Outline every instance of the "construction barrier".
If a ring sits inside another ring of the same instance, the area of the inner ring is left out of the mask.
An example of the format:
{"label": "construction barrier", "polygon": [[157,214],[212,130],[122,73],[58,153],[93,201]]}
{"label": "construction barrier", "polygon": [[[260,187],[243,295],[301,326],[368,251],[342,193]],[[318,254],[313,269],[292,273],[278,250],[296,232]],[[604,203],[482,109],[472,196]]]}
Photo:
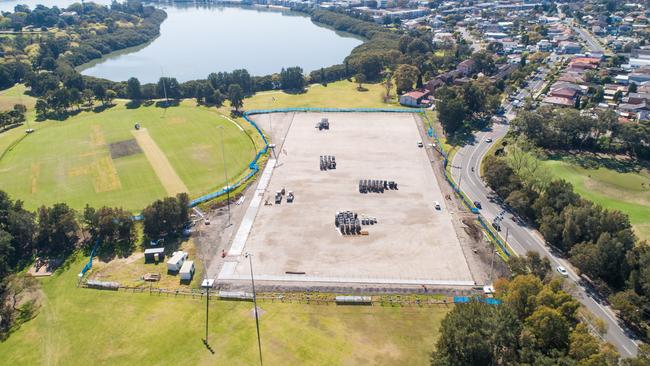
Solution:
{"label": "construction barrier", "polygon": [[477,214],[477,219],[490,238],[494,240],[506,257],[508,258],[512,255],[508,248],[508,246],[493,229],[480,214],[478,209],[463,193],[459,186],[454,181],[450,173],[447,169],[449,163],[448,154],[445,150],[433,128],[433,126],[426,113],[422,112],[423,117],[424,117],[429,125],[429,129],[428,133],[430,137],[432,137],[438,146],[438,150],[444,158],[444,161],[443,165],[445,178],[465,206],[472,212]]}

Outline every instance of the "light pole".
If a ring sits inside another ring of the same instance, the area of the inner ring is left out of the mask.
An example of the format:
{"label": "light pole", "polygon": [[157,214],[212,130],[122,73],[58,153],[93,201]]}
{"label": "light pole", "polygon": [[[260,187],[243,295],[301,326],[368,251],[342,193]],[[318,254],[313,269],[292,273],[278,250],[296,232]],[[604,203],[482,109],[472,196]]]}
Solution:
{"label": "light pole", "polygon": [[222,124],[220,127],[219,125],[221,138],[222,151],[224,166],[224,173],[226,181],[227,204],[228,218],[228,222],[226,226],[227,227],[231,226],[231,222],[230,199],[230,189],[227,171],[227,166],[224,141],[223,134],[223,132],[224,128]]}
{"label": "light pole", "polygon": [[205,337],[204,341],[205,345],[209,348],[208,339],[208,329],[209,309],[209,305],[210,287],[211,289],[214,283],[214,279],[210,279],[206,278],[207,279],[204,279],[201,286],[206,289],[206,307],[205,328]]}
{"label": "light pole", "polygon": [[254,281],[252,261],[252,253],[246,253],[245,255],[249,260],[250,272],[251,276],[251,280],[253,295],[254,309],[254,313],[256,324],[257,337],[260,363],[261,366],[263,365],[262,354],[260,334],[258,313],[256,299],[256,295]]}

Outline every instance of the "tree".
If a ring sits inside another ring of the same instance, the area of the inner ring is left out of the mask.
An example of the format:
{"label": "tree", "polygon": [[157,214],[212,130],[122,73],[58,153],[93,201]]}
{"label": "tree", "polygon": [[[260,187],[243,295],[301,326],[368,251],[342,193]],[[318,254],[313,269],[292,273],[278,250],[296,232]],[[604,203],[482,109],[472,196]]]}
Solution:
{"label": "tree", "polygon": [[89,89],[84,89],[82,93],[82,98],[86,103],[87,106],[92,106],[94,100],[94,96],[95,96],[93,91]]}
{"label": "tree", "polygon": [[97,83],[93,88],[94,96],[95,94],[95,99],[99,100],[102,104],[102,106],[105,106],[106,102],[106,94],[107,90],[105,86],[101,83]]}
{"label": "tree", "polygon": [[355,81],[358,85],[357,90],[360,91],[364,90],[363,85],[362,85],[365,81],[365,75],[361,73],[357,73],[354,77]]}
{"label": "tree", "polygon": [[37,237],[36,242],[38,251],[46,255],[59,256],[66,255],[74,250],[78,241],[78,233],[79,227],[76,218],[76,214],[74,210],[69,207],[64,203],[59,203],[49,207],[42,206],[38,211],[38,223],[36,235]]}
{"label": "tree", "polygon": [[631,83],[628,87],[628,93],[636,93],[637,91],[637,84],[635,83]]}
{"label": "tree", "polygon": [[406,64],[402,64],[397,67],[394,75],[397,89],[397,93],[401,94],[405,91],[411,90],[416,82],[419,74],[419,70],[414,66]]}
{"label": "tree", "polygon": [[105,96],[106,104],[108,105],[112,105],[113,100],[117,97],[117,93],[113,90],[109,89],[106,92]]}
{"label": "tree", "polygon": [[469,303],[456,305],[452,311],[443,319],[440,332],[440,337],[436,345],[436,351],[431,354],[431,366],[453,366],[507,364],[515,360],[519,334],[521,325],[508,307],[498,307],[475,301]]}
{"label": "tree", "polygon": [[136,78],[132,77],[128,79],[127,84],[127,97],[133,101],[137,101],[142,99],[142,94],[140,81]]}
{"label": "tree", "polygon": [[289,68],[281,70],[280,77],[280,81],[282,89],[287,90],[291,90],[302,91],[305,86],[305,80],[302,68],[298,67],[289,67]]}
{"label": "tree", "polygon": [[441,99],[436,102],[436,108],[438,111],[438,116],[444,131],[447,136],[452,136],[463,127],[464,122],[467,115],[467,112],[465,104],[462,99],[456,97],[446,99]]}
{"label": "tree", "polygon": [[557,310],[545,306],[541,306],[536,310],[526,319],[524,327],[522,343],[528,347],[535,348],[543,353],[547,353],[553,349],[564,350],[568,348],[569,339],[570,325],[566,318]]}
{"label": "tree", "polygon": [[168,197],[162,200],[157,200],[143,210],[144,234],[151,239],[155,239],[166,235],[170,233],[174,233],[183,228],[189,217],[189,198],[186,193],[182,193],[174,197]]}
{"label": "tree", "polygon": [[235,108],[235,112],[239,110],[239,108],[243,107],[243,97],[244,97],[242,88],[237,84],[233,84],[229,86],[228,91],[228,98],[230,101],[231,107]]}
{"label": "tree", "polygon": [[384,81],[383,85],[385,90],[385,94],[384,98],[387,102],[390,98],[390,92],[392,88],[393,84],[392,80],[393,76],[391,71],[387,71],[385,72],[384,73]]}

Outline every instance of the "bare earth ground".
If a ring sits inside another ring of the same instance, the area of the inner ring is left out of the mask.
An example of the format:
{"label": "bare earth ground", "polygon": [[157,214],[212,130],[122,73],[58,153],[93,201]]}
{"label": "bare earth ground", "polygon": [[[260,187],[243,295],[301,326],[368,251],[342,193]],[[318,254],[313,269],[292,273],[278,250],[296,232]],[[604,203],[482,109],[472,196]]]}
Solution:
{"label": "bare earth ground", "polygon": [[[443,212],[451,216],[452,227],[448,227],[449,233],[455,233],[458,239],[454,249],[459,260],[464,266],[462,272],[477,284],[483,284],[487,282],[492,262],[492,246],[465,223],[470,223],[476,218],[464,208],[453,195],[453,191],[445,181],[440,155],[432,149],[417,149],[414,142],[409,139],[408,148],[414,147],[415,151],[426,150],[427,155],[426,159],[435,174],[434,186],[430,190],[434,190],[437,182],[440,198],[435,198],[443,204]],[[199,244],[201,255],[209,267],[206,271],[209,277],[216,278],[224,263],[236,263],[244,259],[240,256],[221,258],[222,251],[228,252],[233,237],[256,190],[257,181],[244,192],[245,199],[242,205],[230,205],[233,225],[227,226],[226,209],[222,207],[205,213],[213,221],[211,226],[198,225],[195,236]],[[439,291],[434,288],[451,288],[462,289],[462,287],[448,285],[442,286],[366,283],[320,282],[316,283],[296,278],[292,281],[264,281],[257,285],[271,291],[302,290],[314,290],[315,284],[321,291],[349,292],[360,291],[369,293],[378,292],[424,292]],[[294,120],[294,113],[276,113],[264,115],[257,115],[254,119],[277,146],[280,169],[284,158],[294,151],[290,144],[285,144],[285,138]],[[383,258],[385,264],[388,269],[403,265],[403,259],[413,262],[407,253],[399,253],[393,257],[394,264],[387,258]],[[218,281],[221,288],[250,290],[248,281]],[[384,193],[383,197],[367,197],[356,192],[358,179],[355,178],[351,193],[361,196],[371,201],[384,200],[392,194],[405,193],[401,191],[391,191]],[[507,268],[497,255],[494,261],[494,279],[507,273]],[[311,131],[320,115],[312,113],[307,115],[306,131]],[[335,234],[333,222],[333,213],[328,213],[325,220],[328,234]],[[420,133],[419,140],[426,141],[428,138],[419,117],[415,117]],[[319,152],[309,164],[309,169],[315,169],[314,173],[321,173],[318,167]],[[243,278],[248,269],[247,265],[239,265],[237,271]],[[328,152],[321,153],[337,155],[338,169],[343,169],[340,153]],[[291,187],[285,187],[296,191],[296,204],[306,197]],[[275,190],[272,182],[266,193],[270,198]],[[310,256],[312,251],[302,248],[298,254]],[[376,235],[376,230],[383,224],[380,220],[379,225],[369,227]],[[260,211],[277,209],[275,207],[261,206]],[[353,244],[358,238],[339,237],[339,239],[350,240]],[[428,175],[431,169],[422,166],[420,170]],[[387,174],[380,171],[375,178],[383,178]],[[330,116],[333,129],[335,118],[338,114]],[[287,209],[291,208],[284,203],[278,209]],[[428,204],[427,200],[421,196],[421,204]],[[257,264],[255,270],[257,276],[261,273]],[[334,202],[347,202],[337,198]],[[372,119],[375,114],[366,114]],[[406,115],[400,118],[414,118]],[[386,177],[386,179],[398,179],[395,177]],[[269,255],[276,256],[273,250]],[[356,149],[362,149],[355,143]],[[308,211],[312,208],[305,206]],[[248,245],[244,250],[249,251]],[[390,114],[383,118],[395,115]],[[434,261],[439,259],[436,255]],[[342,208],[351,209],[355,207]]]}
{"label": "bare earth ground", "polygon": [[173,196],[179,193],[190,192],[178,175],[163,152],[151,137],[146,128],[142,128],[139,130],[133,130],[132,132],[137,141],[138,144],[144,152],[147,159],[154,170],[160,181],[169,195]]}
{"label": "bare earth ground", "polygon": [[[454,284],[473,284],[473,279],[458,240],[448,211],[425,150],[416,146],[421,138],[414,115],[383,113],[341,113],[333,114],[303,113],[294,115],[285,140],[281,145],[277,163],[264,200],[272,198],[274,192],[283,188],[294,191],[297,197],[294,203],[260,207],[244,249],[252,254],[256,275],[260,279],[283,280],[287,271],[305,272],[308,278],[339,279],[344,282],[430,283],[426,281]],[[341,236],[334,227],[334,214],[345,209],[378,218],[379,225],[368,226],[369,236]],[[358,193],[358,181],[363,178],[395,180],[400,190],[366,194]],[[337,170],[319,171],[319,155],[336,155]],[[330,118],[331,128],[328,132],[314,129],[315,122],[326,116]],[[250,272],[246,261],[240,261],[233,274],[244,277]],[[442,210],[434,210],[434,200],[441,203]],[[273,135],[283,133],[276,123]],[[306,278],[297,277],[292,280],[302,281]]]}

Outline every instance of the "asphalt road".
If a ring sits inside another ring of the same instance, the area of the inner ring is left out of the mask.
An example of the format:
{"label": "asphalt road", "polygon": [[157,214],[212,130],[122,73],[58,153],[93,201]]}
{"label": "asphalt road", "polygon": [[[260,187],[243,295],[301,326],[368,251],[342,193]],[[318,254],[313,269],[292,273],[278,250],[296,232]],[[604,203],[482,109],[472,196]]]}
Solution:
{"label": "asphalt road", "polygon": [[588,47],[590,51],[595,52],[605,52],[605,50],[590,32],[578,26],[572,26],[573,30],[584,40]]}
{"label": "asphalt road", "polygon": [[[510,102],[505,102],[503,106],[506,112],[506,120],[501,123],[495,123],[490,131],[478,131],[475,135],[475,142],[467,145],[460,149],[453,158],[451,170],[454,179],[471,201],[480,201],[482,206],[481,213],[485,218],[491,222],[498,216],[504,217],[501,222],[501,234],[510,246],[517,254],[522,255],[529,251],[537,252],[543,257],[549,258],[553,269],[560,265],[566,268],[569,273],[567,280],[572,284],[575,289],[571,294],[594,315],[604,321],[607,326],[607,332],[602,338],[614,345],[623,357],[632,357],[637,354],[638,348],[634,340],[634,335],[622,327],[620,322],[609,307],[592,296],[579,282],[579,277],[568,261],[564,259],[557,253],[552,252],[539,232],[523,223],[519,222],[498,202],[489,198],[496,196],[485,184],[480,177],[480,163],[492,144],[485,141],[489,138],[495,141],[505,136],[509,128],[509,123],[516,115]],[[528,88],[519,91],[516,98],[521,100],[530,94],[537,93],[544,86],[543,78],[548,70],[544,69],[540,78],[530,79]]]}

